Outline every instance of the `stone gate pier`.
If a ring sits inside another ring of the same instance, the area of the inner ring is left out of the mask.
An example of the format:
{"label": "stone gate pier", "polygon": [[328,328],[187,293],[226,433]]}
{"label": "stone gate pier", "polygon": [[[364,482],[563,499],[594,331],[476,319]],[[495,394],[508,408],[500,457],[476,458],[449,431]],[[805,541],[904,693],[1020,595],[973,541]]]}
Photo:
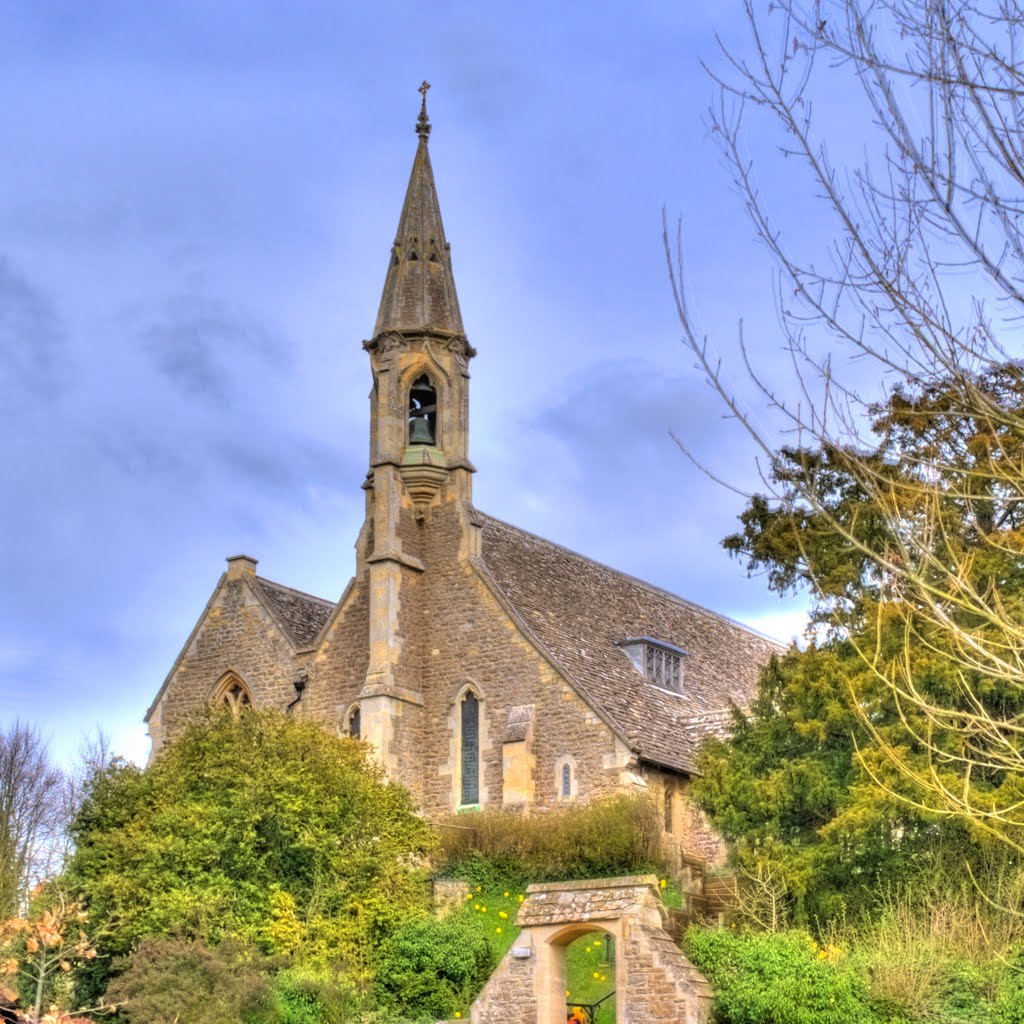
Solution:
{"label": "stone gate pier", "polygon": [[566,1024],[566,946],[583,934],[611,935],[615,941],[616,1024],[648,1024],[652,1022],[707,1024],[711,1017],[712,992],[706,980],[683,954],[664,928],[665,912],[658,893],[658,881],[654,875],[529,886],[515,922],[523,930],[474,1003],[470,1015],[471,1024]]}

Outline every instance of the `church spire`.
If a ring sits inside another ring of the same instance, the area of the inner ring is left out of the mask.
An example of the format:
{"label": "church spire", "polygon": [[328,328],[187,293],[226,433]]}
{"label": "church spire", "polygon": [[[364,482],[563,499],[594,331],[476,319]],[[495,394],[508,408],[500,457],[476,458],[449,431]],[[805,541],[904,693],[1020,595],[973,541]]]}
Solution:
{"label": "church spire", "polygon": [[436,333],[450,335],[465,335],[452,272],[448,244],[445,238],[428,149],[428,139],[431,129],[426,110],[426,92],[429,86],[425,81],[420,88],[423,98],[416,128],[419,141],[392,251],[374,332],[375,337],[387,331]]}

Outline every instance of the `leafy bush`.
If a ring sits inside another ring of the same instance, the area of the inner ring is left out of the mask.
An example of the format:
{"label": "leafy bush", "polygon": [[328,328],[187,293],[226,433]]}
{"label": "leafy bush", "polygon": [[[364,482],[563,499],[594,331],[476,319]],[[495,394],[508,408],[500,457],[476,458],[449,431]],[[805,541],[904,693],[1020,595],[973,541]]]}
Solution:
{"label": "leafy bush", "polygon": [[1010,951],[1003,961],[1006,969],[996,1000],[996,1019],[999,1024],[1024,1024],[1024,948],[1019,947]]}
{"label": "leafy bush", "polygon": [[413,1017],[446,1018],[466,1009],[493,969],[496,961],[492,948],[480,931],[456,915],[440,921],[431,918],[409,923],[394,934],[382,945],[378,962],[377,983],[378,999],[383,1008],[399,1011]]}
{"label": "leafy bush", "polygon": [[198,941],[162,937],[144,939],[132,955],[118,964],[124,970],[107,989],[106,1000],[117,1004],[122,1018],[129,1024],[224,1024],[228,1021],[249,1024],[277,1024],[278,1019],[267,961],[252,949],[228,941],[215,949]]}
{"label": "leafy bush", "polygon": [[361,1020],[364,1000],[354,984],[344,975],[328,971],[313,971],[306,969],[291,969],[280,973],[276,978],[274,985],[278,1006],[278,1024],[339,1024],[346,1021]]}
{"label": "leafy bush", "polygon": [[467,878],[488,888],[532,882],[606,877],[662,870],[661,824],[657,808],[648,797],[623,794],[581,805],[572,805],[522,817],[491,810],[450,819],[439,828],[438,871]]}
{"label": "leafy bush", "polygon": [[72,828],[77,847],[67,870],[67,885],[89,910],[89,928],[98,948],[92,978],[81,976],[83,1002],[91,1002],[105,987],[111,958],[128,954],[142,936],[178,934],[216,946],[225,936],[258,943],[266,952],[287,954],[321,966],[342,960],[354,974],[365,974],[377,943],[411,914],[422,912],[428,900],[424,878],[411,867],[430,848],[429,826],[414,814],[410,796],[402,787],[387,783],[362,744],[337,738],[313,723],[278,713],[252,710],[238,717],[219,712],[169,745],[146,772],[119,763],[95,776]]}
{"label": "leafy bush", "polygon": [[730,930],[692,928],[685,934],[685,949],[688,956],[706,976],[716,992],[715,1007],[718,1020],[726,1024],[872,1024],[876,1019],[868,1001],[865,984],[851,968],[842,962],[841,954],[830,948],[822,949],[805,933],[739,933]]}

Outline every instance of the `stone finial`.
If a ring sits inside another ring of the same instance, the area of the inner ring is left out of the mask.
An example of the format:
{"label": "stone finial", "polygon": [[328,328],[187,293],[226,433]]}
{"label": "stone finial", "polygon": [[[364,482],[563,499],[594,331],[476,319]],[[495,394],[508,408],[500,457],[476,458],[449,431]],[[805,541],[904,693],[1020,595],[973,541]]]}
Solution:
{"label": "stone finial", "polygon": [[243,554],[233,556],[229,556],[226,560],[228,565],[227,575],[229,579],[235,579],[240,578],[244,575],[255,575],[258,560],[247,555]]}
{"label": "stone finial", "polygon": [[421,108],[416,125],[416,132],[419,137],[425,141],[428,139],[431,129],[426,108],[426,99],[428,90],[431,88],[430,84],[424,80],[418,90],[422,95]]}

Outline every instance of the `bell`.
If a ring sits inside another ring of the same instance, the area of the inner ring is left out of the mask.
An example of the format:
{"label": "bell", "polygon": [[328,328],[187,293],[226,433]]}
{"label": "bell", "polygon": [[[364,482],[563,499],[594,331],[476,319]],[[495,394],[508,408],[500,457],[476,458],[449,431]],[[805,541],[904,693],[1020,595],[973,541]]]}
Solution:
{"label": "bell", "polygon": [[422,444],[431,445],[435,443],[434,433],[430,425],[429,420],[425,417],[418,417],[412,420],[409,437],[409,444]]}
{"label": "bell", "polygon": [[421,404],[432,404],[435,400],[435,390],[430,384],[426,376],[421,376],[412,385],[410,391],[410,397],[417,400]]}

